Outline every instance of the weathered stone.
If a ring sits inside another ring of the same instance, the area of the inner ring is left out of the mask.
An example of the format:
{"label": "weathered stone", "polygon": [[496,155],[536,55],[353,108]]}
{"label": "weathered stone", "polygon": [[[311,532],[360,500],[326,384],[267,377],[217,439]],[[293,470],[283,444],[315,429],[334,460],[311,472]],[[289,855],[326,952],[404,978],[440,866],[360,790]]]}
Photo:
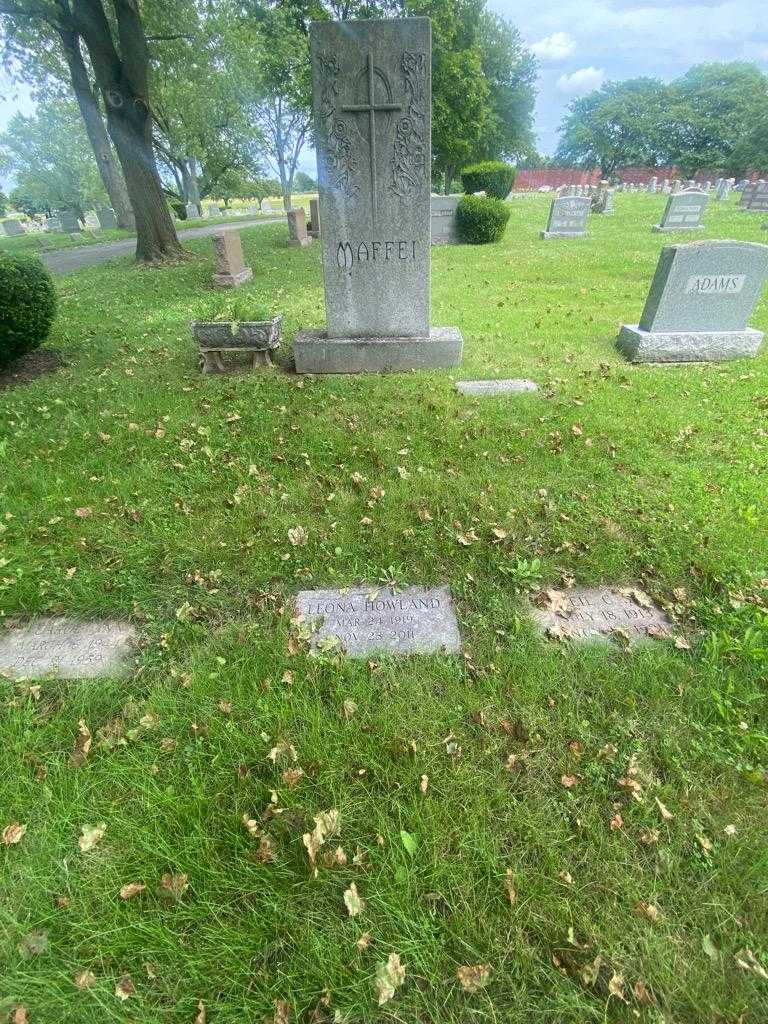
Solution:
{"label": "weathered stone", "polygon": [[320,238],[320,225],[319,200],[315,198],[310,198],[310,224],[311,226],[308,233],[312,238]]}
{"label": "weathered stone", "polygon": [[6,236],[16,236],[25,234],[25,230],[21,222],[16,219],[7,219],[2,222],[3,229]]}
{"label": "weathered stone", "polygon": [[193,203],[187,203],[185,208],[186,210],[187,219],[198,219],[200,216],[200,209],[198,205]]}
{"label": "weathered stone", "polygon": [[109,207],[102,207],[97,209],[96,214],[99,224],[102,229],[116,229],[118,226],[116,215],[113,209]]}
{"label": "weathered stone", "polygon": [[465,395],[476,397],[492,396],[502,394],[516,394],[534,392],[538,391],[538,386],[535,382],[525,379],[500,379],[498,380],[477,380],[457,381],[455,385],[456,390]]}
{"label": "weathered stone", "polygon": [[460,244],[460,239],[458,233],[457,210],[458,205],[463,197],[459,195],[452,195],[448,196],[432,196],[430,201],[431,223],[431,245],[452,244]]}
{"label": "weathered stone", "polygon": [[59,211],[59,218],[61,226],[61,230],[68,233],[77,233],[81,232],[80,224],[77,212],[72,209],[67,209]]}
{"label": "weathered stone", "polygon": [[564,591],[546,590],[532,609],[533,618],[543,633],[552,639],[569,640],[580,642],[591,641],[622,640],[632,643],[649,639],[672,639],[674,627],[667,615],[643,592],[635,588],[595,587],[591,588],[576,588]]}
{"label": "weathered stone", "polygon": [[639,325],[623,325],[618,340],[619,349],[633,362],[719,360],[754,355],[762,340],[763,334],[746,326],[768,276],[768,246],[755,243],[713,240],[665,247],[662,251]]}
{"label": "weathered stone", "polygon": [[207,218],[217,218],[221,216],[221,210],[217,203],[216,205],[212,203],[207,205]]}
{"label": "weathered stone", "polygon": [[759,181],[751,192],[745,207],[749,212],[768,212],[768,182]]}
{"label": "weathered stone", "polygon": [[321,235],[325,287],[327,330],[325,338],[317,332],[302,332],[294,344],[298,372],[344,372],[343,359],[350,358],[349,373],[368,369],[403,369],[457,365],[462,345],[457,329],[430,330],[431,26],[427,18],[403,19],[335,22],[315,21],[310,28],[315,136],[318,164]]}
{"label": "weathered stone", "polygon": [[261,213],[270,213],[274,212],[269,200],[265,198],[261,202]]}
{"label": "weathered stone", "polygon": [[540,238],[545,239],[564,237],[587,237],[587,219],[591,206],[591,200],[587,195],[554,198],[550,208],[548,223],[546,230],[540,232]]}
{"label": "weathered stone", "polygon": [[653,232],[703,230],[704,225],[700,222],[708,201],[708,197],[706,193],[696,190],[686,190],[669,195],[661,222],[653,227]]}
{"label": "weathered stone", "polygon": [[312,239],[308,236],[306,214],[303,208],[292,208],[287,214],[288,231],[289,235],[288,245],[295,247],[305,247],[311,244]]}
{"label": "weathered stone", "polygon": [[216,271],[214,275],[214,283],[216,287],[223,288],[236,287],[251,279],[253,275],[252,268],[245,266],[240,236],[237,230],[222,230],[216,231],[213,237],[213,241],[216,264]]}
{"label": "weathered stone", "polygon": [[136,631],[130,623],[111,620],[85,622],[64,618],[42,618],[9,628],[4,632],[0,632],[0,672],[12,677],[38,678],[51,674],[70,679],[123,674],[128,668],[127,659],[136,640]]}
{"label": "weathered stone", "polygon": [[461,648],[461,640],[448,586],[429,589],[414,586],[398,593],[389,588],[359,587],[342,590],[320,590],[299,592],[296,599],[296,610],[301,619],[298,627],[299,635],[308,641],[313,651],[331,653],[344,652],[351,657],[366,657],[380,653],[399,655],[417,654],[458,653]]}
{"label": "weathered stone", "polygon": [[94,211],[87,211],[84,215],[84,223],[87,230],[92,231],[97,231],[101,230],[101,225],[97,213]]}
{"label": "weathered stone", "polygon": [[658,177],[652,176],[649,180],[647,187],[647,192],[651,194],[655,194],[657,190],[658,181]]}

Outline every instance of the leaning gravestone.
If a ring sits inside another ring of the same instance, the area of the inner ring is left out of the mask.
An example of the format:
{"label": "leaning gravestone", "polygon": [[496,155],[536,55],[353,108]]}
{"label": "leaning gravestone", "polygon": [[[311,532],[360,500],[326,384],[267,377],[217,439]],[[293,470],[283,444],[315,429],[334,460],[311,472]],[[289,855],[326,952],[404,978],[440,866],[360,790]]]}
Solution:
{"label": "leaning gravestone", "polygon": [[673,627],[668,617],[645,593],[635,588],[596,587],[592,588],[576,588],[565,591],[549,590],[540,595],[533,610],[534,619],[543,633],[552,639],[578,641],[601,641],[623,638],[631,643],[647,639],[673,639]]}
{"label": "leaning gravestone", "polygon": [[117,228],[117,219],[114,210],[108,207],[104,207],[97,209],[96,213],[99,225],[103,229],[113,229]]}
{"label": "leaning gravestone", "polygon": [[414,587],[398,592],[388,588],[360,587],[341,590],[302,591],[296,597],[298,636],[308,641],[314,652],[344,653],[352,657],[366,657],[379,653],[388,653],[396,655],[446,653],[458,653],[461,648],[461,640],[448,586],[431,589]]}
{"label": "leaning gravestone", "polygon": [[71,209],[66,209],[59,212],[59,217],[62,231],[70,233],[80,232],[81,230],[77,212]]}
{"label": "leaning gravestone", "polygon": [[432,196],[430,202],[431,232],[431,245],[438,245],[459,244],[460,240],[458,232],[457,211],[458,205],[463,197],[459,195],[451,195],[449,196]]}
{"label": "leaning gravestone", "polygon": [[366,372],[442,368],[459,365],[463,340],[457,328],[430,328],[431,44],[431,26],[428,18],[417,18],[313,23],[310,28],[314,122],[318,169],[327,331],[302,331],[293,342],[297,372]]}
{"label": "leaning gravestone", "polygon": [[708,201],[708,197],[706,193],[696,190],[687,190],[672,194],[668,198],[664,213],[660,223],[651,229],[655,232],[662,232],[703,230],[704,225],[700,222]]}
{"label": "leaning gravestone", "polygon": [[553,199],[550,209],[548,223],[546,230],[540,232],[540,238],[545,239],[564,237],[587,237],[587,219],[592,202],[588,196],[571,196]]}
{"label": "leaning gravestone", "polygon": [[219,288],[227,288],[236,287],[253,278],[252,268],[245,266],[240,236],[238,230],[217,230],[213,237],[213,241],[216,265],[216,270],[214,276],[214,285]]}
{"label": "leaning gravestone", "polygon": [[86,228],[90,231],[100,231],[101,227],[99,219],[95,211],[87,211],[84,215],[84,223]]}
{"label": "leaning gravestone", "polygon": [[662,251],[639,325],[623,325],[617,343],[623,354],[633,362],[675,362],[721,360],[755,355],[763,338],[763,332],[749,328],[747,324],[768,275],[768,246],[755,243],[713,240],[665,247]]}
{"label": "leaning gravestone", "polygon": [[503,394],[513,394],[530,393],[538,391],[537,383],[527,379],[498,379],[496,380],[473,380],[459,381],[455,382],[455,388],[459,393],[472,397],[485,397]]}
{"label": "leaning gravestone", "polygon": [[24,228],[20,221],[15,219],[7,219],[2,222],[3,229],[6,236],[16,236],[25,234]]}
{"label": "leaning gravestone", "polygon": [[127,622],[106,620],[91,622],[84,622],[63,618],[43,618],[0,632],[0,673],[13,677],[39,678],[50,674],[72,679],[121,674],[127,669],[127,660],[136,639],[135,629]]}

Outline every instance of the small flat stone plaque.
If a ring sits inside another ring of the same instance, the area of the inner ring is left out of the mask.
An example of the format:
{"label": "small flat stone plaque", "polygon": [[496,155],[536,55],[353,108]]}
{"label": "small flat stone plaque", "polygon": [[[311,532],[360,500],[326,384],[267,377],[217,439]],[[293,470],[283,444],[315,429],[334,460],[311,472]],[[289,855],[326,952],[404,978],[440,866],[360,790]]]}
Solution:
{"label": "small flat stone plaque", "polygon": [[479,380],[457,381],[455,385],[456,390],[465,395],[481,397],[512,393],[511,394],[538,392],[538,386],[535,382],[525,379],[500,379],[498,380]]}
{"label": "small flat stone plaque", "polygon": [[38,678],[49,675],[70,679],[93,678],[99,676],[124,674],[128,665],[128,658],[136,638],[136,631],[131,624],[117,620],[107,620],[83,622],[65,618],[41,618],[0,632],[0,673],[15,678]]}
{"label": "small flat stone plaque", "polygon": [[298,632],[310,641],[311,650],[331,653],[343,651],[351,657],[365,657],[379,653],[390,653],[395,655],[449,653],[458,653],[461,648],[461,640],[449,590],[446,586],[430,589],[412,587],[398,593],[389,588],[364,587],[335,590],[302,591],[296,597],[296,609],[301,618]]}
{"label": "small flat stone plaque", "polygon": [[646,639],[673,639],[674,627],[664,611],[642,591],[636,588],[597,587],[593,588],[575,588],[567,591],[549,590],[542,592],[533,609],[533,616],[543,633],[553,639],[563,639],[583,642],[625,638],[631,643]]}

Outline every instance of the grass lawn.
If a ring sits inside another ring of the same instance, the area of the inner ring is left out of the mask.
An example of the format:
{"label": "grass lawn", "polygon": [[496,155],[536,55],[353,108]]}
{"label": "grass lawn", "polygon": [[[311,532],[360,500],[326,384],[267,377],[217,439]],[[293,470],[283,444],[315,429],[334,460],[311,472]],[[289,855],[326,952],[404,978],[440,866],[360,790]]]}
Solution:
{"label": "grass lawn", "polygon": [[[302,379],[282,372],[202,379],[186,324],[213,274],[210,239],[187,244],[198,258],[168,270],[138,270],[123,260],[56,279],[62,305],[51,341],[69,365],[55,375],[0,394],[0,612],[6,619],[44,613],[130,617],[144,637],[135,672],[125,680],[1,682],[0,825],[26,824],[20,843],[0,848],[0,1012],[23,1004],[32,1024],[240,1024],[280,1016],[287,1000],[293,1021],[570,1024],[641,1020],[659,1024],[764,1024],[768,1019],[767,843],[768,346],[755,361],[683,366],[630,366],[612,346],[620,322],[637,322],[661,246],[685,237],[653,235],[666,197],[617,195],[614,217],[591,217],[588,239],[540,242],[549,201],[544,195],[517,199],[501,244],[433,250],[433,323],[459,326],[466,340],[458,373]],[[291,596],[301,588],[389,582],[450,586],[458,608],[465,656],[363,661],[308,656],[290,643]],[[570,581],[639,585],[672,610],[692,647],[565,648],[538,638],[524,611],[527,591]],[[284,312],[287,337],[325,322],[319,248],[288,249],[284,224],[243,231],[252,294]],[[731,203],[709,205],[706,236],[768,241],[761,219]],[[454,393],[453,378],[532,377],[543,387],[539,395],[473,400]],[[330,809],[340,814],[313,876],[302,837]],[[394,951],[407,972],[393,1000],[378,1008],[375,973]],[[485,964],[492,969],[484,989],[464,992],[456,968]],[[103,839],[88,853],[77,848],[82,829],[105,824]],[[93,736],[89,756],[73,760],[81,720]],[[350,918],[343,897],[354,881],[366,909]],[[768,330],[768,293],[752,324]],[[291,546],[288,530],[305,527],[307,545]],[[125,900],[119,889],[136,881],[147,888]]]}

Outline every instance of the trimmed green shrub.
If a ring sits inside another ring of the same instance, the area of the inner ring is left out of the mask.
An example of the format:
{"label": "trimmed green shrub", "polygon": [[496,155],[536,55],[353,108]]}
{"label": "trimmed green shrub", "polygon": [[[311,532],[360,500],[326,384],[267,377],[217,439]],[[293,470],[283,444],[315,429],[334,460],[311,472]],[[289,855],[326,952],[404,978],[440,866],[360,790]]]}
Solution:
{"label": "trimmed green shrub", "polygon": [[0,252],[0,368],[39,347],[48,335],[56,313],[57,297],[51,276],[37,257],[29,254]]}
{"label": "trimmed green shrub", "polygon": [[460,201],[457,208],[457,224],[459,236],[462,241],[474,244],[482,244],[495,242],[501,239],[511,212],[508,205],[499,199],[488,196],[466,195]]}
{"label": "trimmed green shrub", "polygon": [[466,166],[461,173],[462,184],[465,193],[470,194],[484,190],[488,196],[494,196],[500,199],[505,199],[514,184],[516,173],[515,168],[501,161],[486,161]]}

